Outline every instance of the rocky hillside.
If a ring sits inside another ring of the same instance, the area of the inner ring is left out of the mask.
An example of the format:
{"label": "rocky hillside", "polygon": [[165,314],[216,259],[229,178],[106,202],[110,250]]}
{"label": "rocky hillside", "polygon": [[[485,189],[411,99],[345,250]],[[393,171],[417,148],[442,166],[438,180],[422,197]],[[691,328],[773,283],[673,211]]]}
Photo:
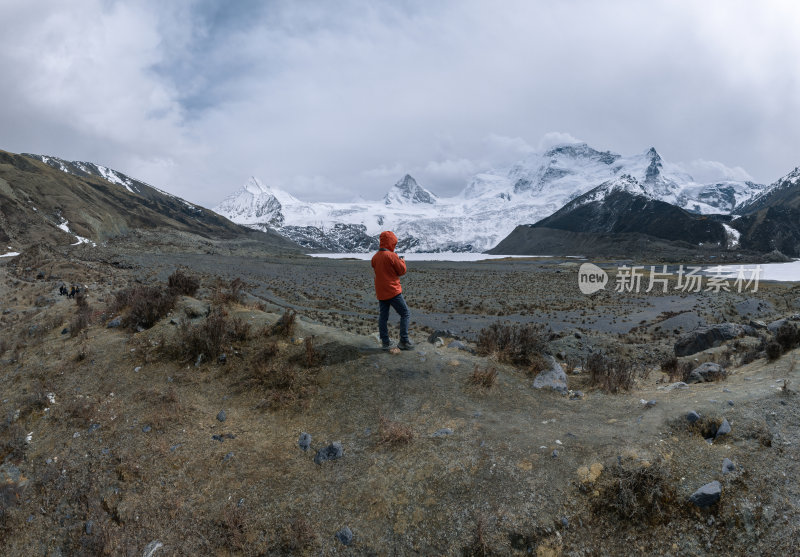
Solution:
{"label": "rocky hillside", "polygon": [[[193,234],[207,238],[228,239],[253,235],[252,231],[234,223],[213,212],[107,168],[88,163],[69,162],[49,157],[16,154],[0,151],[0,241],[8,248],[19,251],[26,246],[40,242],[56,245],[80,243],[96,243],[144,229],[170,231]],[[262,239],[284,247],[290,244],[275,234],[262,235]]]}
{"label": "rocky hillside", "polygon": [[789,257],[800,257],[800,167],[794,170],[773,184],[761,195],[739,209],[743,216],[731,223],[741,234],[740,242],[742,247],[763,252],[777,251]]}
{"label": "rocky hillside", "polygon": [[663,248],[662,244],[673,242],[690,249],[694,246],[712,246],[723,250],[728,247],[729,237],[724,224],[711,217],[690,213],[674,205],[655,198],[647,187],[632,177],[626,175],[603,184],[570,202],[552,215],[529,226],[519,227],[490,252],[497,254],[549,254],[551,245],[565,253],[608,253],[609,249],[638,246],[641,250]]}

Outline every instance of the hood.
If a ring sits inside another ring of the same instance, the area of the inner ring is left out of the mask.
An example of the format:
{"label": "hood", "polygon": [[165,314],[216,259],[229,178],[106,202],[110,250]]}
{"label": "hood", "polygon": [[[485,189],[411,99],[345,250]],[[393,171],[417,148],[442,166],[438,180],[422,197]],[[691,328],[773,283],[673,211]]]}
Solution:
{"label": "hood", "polygon": [[389,231],[385,231],[380,233],[380,248],[388,249],[393,252],[397,244],[398,240],[396,236],[393,232]]}

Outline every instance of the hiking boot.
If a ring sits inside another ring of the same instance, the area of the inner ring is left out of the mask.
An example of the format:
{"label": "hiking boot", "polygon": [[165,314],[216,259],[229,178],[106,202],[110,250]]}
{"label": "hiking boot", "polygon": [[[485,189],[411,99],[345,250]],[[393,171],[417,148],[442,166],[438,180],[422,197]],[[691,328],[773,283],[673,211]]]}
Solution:
{"label": "hiking boot", "polygon": [[409,340],[405,341],[401,341],[398,345],[399,350],[413,350],[414,348],[414,344]]}
{"label": "hiking boot", "polygon": [[382,348],[384,351],[388,351],[397,346],[394,342],[390,341],[389,343],[382,343]]}

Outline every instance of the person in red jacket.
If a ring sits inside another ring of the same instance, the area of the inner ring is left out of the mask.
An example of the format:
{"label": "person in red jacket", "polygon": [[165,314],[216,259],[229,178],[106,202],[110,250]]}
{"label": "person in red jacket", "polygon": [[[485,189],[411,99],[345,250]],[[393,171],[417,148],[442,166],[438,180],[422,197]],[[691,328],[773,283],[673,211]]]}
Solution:
{"label": "person in red jacket", "polygon": [[397,347],[403,350],[413,350],[413,343],[409,340],[408,330],[410,311],[402,295],[402,290],[399,277],[405,274],[407,269],[404,259],[394,252],[398,240],[395,234],[389,230],[380,233],[380,249],[371,259],[375,277],[375,288],[380,307],[378,324],[381,343],[384,350],[388,350],[394,347],[389,337],[388,330],[389,309],[393,307],[400,316],[400,342]]}

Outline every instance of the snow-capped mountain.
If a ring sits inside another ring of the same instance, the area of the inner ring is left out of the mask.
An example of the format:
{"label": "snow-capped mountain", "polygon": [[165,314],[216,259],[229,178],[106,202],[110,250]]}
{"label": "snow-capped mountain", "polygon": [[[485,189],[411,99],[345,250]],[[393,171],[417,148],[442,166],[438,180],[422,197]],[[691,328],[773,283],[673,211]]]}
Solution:
{"label": "snow-capped mountain", "polygon": [[[399,249],[410,251],[484,251],[494,246],[519,224],[536,222],[554,213],[570,201],[605,183],[627,183],[614,180],[624,175],[630,176],[634,188],[649,197],[701,214],[728,213],[763,190],[764,186],[748,182],[697,183],[678,166],[664,161],[654,148],[629,156],[597,150],[584,143],[558,145],[542,153],[533,154],[507,168],[488,170],[473,176],[460,193],[451,197],[439,197],[406,175],[392,187],[380,201],[360,201],[349,203],[306,202],[278,189],[265,186],[252,177],[242,188],[213,209],[234,222],[261,229],[272,228],[310,248],[330,249],[338,245],[337,251],[368,251],[372,245],[364,237],[376,237],[382,230],[393,229],[400,238]],[[358,238],[352,246],[343,237]],[[606,195],[602,189],[594,195]]]}

